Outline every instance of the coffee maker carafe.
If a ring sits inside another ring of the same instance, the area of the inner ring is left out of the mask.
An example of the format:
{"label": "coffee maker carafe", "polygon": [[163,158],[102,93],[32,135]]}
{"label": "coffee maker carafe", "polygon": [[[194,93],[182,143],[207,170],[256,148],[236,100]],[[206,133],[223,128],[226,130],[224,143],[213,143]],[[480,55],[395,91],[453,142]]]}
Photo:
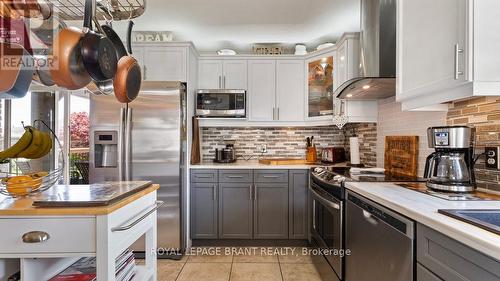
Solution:
{"label": "coffee maker carafe", "polygon": [[471,192],[475,190],[476,186],[474,172],[474,150],[472,145],[474,132],[473,129],[465,126],[450,126],[446,127],[432,127],[427,130],[429,148],[435,148],[435,151],[427,157],[425,168],[424,177],[428,179],[426,186],[431,189],[449,192]]}

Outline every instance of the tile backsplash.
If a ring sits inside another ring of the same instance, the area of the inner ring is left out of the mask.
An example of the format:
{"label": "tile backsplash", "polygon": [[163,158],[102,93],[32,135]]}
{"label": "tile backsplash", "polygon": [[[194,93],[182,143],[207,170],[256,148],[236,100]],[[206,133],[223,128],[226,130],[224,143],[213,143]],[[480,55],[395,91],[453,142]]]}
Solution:
{"label": "tile backsplash", "polygon": [[[477,128],[475,140],[476,154],[484,153],[484,147],[493,146],[500,146],[500,97],[480,97],[461,101],[453,102],[447,114],[447,125],[465,125]],[[476,165],[476,178],[478,187],[492,190],[500,192],[500,171],[486,169],[484,163],[484,157],[480,157]]]}
{"label": "tile backsplash", "polygon": [[306,137],[314,136],[314,141],[319,152],[322,147],[333,146],[344,146],[348,152],[348,136],[357,135],[360,137],[360,145],[361,161],[368,166],[375,166],[376,127],[376,123],[360,123],[358,124],[348,124],[341,130],[334,126],[308,127],[274,127],[270,128],[264,127],[205,127],[201,128],[201,152],[203,161],[210,161],[214,158],[215,148],[221,148],[225,146],[224,140],[236,140],[235,145],[237,156],[246,158],[251,157],[255,159],[261,155],[260,149],[262,145],[266,145],[267,149],[267,153],[261,156],[267,158],[292,158],[301,159],[305,158]]}

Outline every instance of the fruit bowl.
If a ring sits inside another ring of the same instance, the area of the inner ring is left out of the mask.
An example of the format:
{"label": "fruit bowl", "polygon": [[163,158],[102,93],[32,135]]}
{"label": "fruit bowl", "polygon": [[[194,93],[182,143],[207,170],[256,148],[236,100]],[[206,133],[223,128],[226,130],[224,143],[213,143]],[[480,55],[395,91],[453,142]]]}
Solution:
{"label": "fruit bowl", "polygon": [[[4,163],[10,163],[7,167],[7,171],[0,171],[0,194],[15,197],[20,197],[44,191],[50,188],[59,182],[63,175],[64,167],[64,161],[62,145],[53,131],[46,123],[41,120],[35,120],[34,125],[39,125],[38,127],[34,126],[25,126],[25,132],[18,142],[4,151],[0,151],[0,160]],[[49,155],[54,143],[53,138],[59,147],[58,163],[58,167],[50,171],[33,171],[32,167],[37,165],[32,165],[33,160],[41,159]],[[9,166],[15,164],[15,173],[11,172],[12,168]],[[40,126],[44,126],[45,131],[40,130]]]}

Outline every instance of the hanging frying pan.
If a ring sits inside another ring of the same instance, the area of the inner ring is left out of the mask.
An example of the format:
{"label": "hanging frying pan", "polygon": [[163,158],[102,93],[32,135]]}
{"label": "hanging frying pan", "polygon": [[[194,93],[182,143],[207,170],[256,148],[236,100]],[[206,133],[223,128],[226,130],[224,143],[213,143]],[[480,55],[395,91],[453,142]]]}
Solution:
{"label": "hanging frying pan", "polygon": [[87,85],[91,80],[91,79],[85,68],[81,55],[81,51],[80,44],[83,33],[80,29],[72,27],[62,29],[55,38],[53,46],[53,63],[50,70],[53,79],[56,85],[72,90],[80,89]]}
{"label": "hanging frying pan", "polygon": [[131,20],[129,23],[127,35],[127,44],[129,55],[122,57],[118,62],[118,69],[114,81],[114,90],[115,96],[119,102],[128,103],[134,100],[138,95],[140,90],[142,78],[141,69],[139,65],[135,59],[129,54],[132,54],[131,41],[131,34],[134,23]]}
{"label": "hanging frying pan", "polygon": [[113,78],[116,73],[118,59],[117,58],[113,43],[103,34],[96,33],[92,30],[93,10],[93,0],[85,0],[84,23],[84,28],[86,31],[81,42],[81,53],[84,65],[87,71],[94,81],[104,81]]}
{"label": "hanging frying pan", "polygon": [[2,55],[2,63],[0,66],[0,98],[21,98],[25,96],[29,89],[34,72],[34,68],[28,63],[32,61],[32,57],[24,47],[15,43],[0,43],[0,51]]}

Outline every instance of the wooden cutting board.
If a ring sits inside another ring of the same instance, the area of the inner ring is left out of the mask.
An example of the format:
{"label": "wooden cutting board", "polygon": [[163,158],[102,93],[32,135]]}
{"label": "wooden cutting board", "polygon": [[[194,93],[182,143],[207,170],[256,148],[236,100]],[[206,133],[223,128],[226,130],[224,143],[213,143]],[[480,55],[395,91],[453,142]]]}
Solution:
{"label": "wooden cutting board", "polygon": [[386,136],[385,141],[384,167],[387,173],[415,177],[417,176],[418,160],[418,154],[419,140],[418,136]]}
{"label": "wooden cutting board", "polygon": [[303,159],[291,159],[283,158],[280,158],[276,159],[260,159],[259,162],[260,164],[273,165],[291,165],[310,164],[314,164],[317,162],[308,162],[307,160]]}

